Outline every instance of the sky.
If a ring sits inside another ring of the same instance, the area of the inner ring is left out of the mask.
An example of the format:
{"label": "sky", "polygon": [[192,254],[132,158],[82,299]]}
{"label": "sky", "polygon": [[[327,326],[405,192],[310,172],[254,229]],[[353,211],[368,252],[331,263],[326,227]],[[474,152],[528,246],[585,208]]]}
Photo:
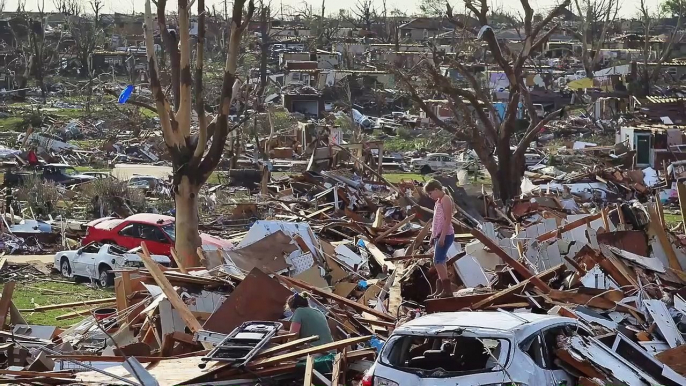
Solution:
{"label": "sky", "polygon": [[[134,7],[137,12],[143,12],[145,0],[103,0],[105,5],[103,12],[108,13],[120,12],[125,13],[131,12]],[[398,9],[410,14],[418,11],[420,0],[386,0],[388,10]],[[305,3],[311,4],[314,9],[320,9],[322,0],[270,0],[277,10],[282,2],[284,7],[291,6],[300,8]],[[326,0],[327,13],[338,13],[338,9],[353,9],[358,0]],[[635,0],[626,1],[620,0],[622,4],[620,11],[620,16],[630,18],[636,16],[639,2]],[[556,4],[558,0],[529,0],[532,8],[536,11],[549,9]],[[26,0],[26,10],[37,10],[37,1],[44,1],[46,11],[54,10],[53,0]],[[519,2],[508,0],[493,0],[497,4],[501,4],[504,9],[517,12],[522,10]],[[5,10],[14,11],[17,7],[18,0],[5,0]],[[206,0],[206,5],[210,7],[215,3],[219,9],[221,4],[223,8],[223,0]],[[646,0],[650,7],[656,8],[664,0]],[[462,2],[458,0],[452,0],[451,2],[459,11]],[[174,0],[168,0],[167,8],[174,9]],[[372,0],[377,7],[381,6],[383,0]],[[88,0],[81,0],[85,7],[89,9]]]}

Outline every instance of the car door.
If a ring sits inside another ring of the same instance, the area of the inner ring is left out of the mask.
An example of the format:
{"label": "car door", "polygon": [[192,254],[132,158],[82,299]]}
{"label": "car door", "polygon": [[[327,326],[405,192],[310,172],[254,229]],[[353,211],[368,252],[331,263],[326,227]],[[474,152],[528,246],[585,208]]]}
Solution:
{"label": "car door", "polygon": [[93,278],[97,278],[97,268],[95,263],[98,257],[99,249],[97,245],[90,244],[77,251],[73,260],[73,273],[78,276]]}
{"label": "car door", "polygon": [[140,246],[140,242],[142,241],[140,237],[140,227],[144,224],[132,223],[128,223],[117,233],[117,237],[114,241],[119,245],[127,250]]}
{"label": "car door", "polygon": [[440,166],[440,164],[438,160],[438,156],[434,155],[430,156],[429,156],[427,160],[427,164],[432,168],[430,169],[438,169]]}
{"label": "car door", "polygon": [[140,235],[141,241],[145,241],[150,253],[154,254],[169,255],[170,251],[171,243],[164,233],[159,227],[151,225],[141,224],[140,227]]}

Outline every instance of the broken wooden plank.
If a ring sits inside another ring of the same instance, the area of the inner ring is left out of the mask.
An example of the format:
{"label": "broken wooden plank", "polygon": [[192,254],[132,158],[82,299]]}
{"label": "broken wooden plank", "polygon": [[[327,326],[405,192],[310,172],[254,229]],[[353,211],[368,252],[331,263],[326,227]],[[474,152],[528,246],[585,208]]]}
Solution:
{"label": "broken wooden plank", "polygon": [[151,258],[145,242],[141,242],[141,246],[143,251],[139,254],[149,272],[157,284],[161,289],[174,308],[179,314],[181,318],[189,329],[194,333],[202,330],[202,327],[183,301],[159,267],[157,263]]}
{"label": "broken wooden plank", "polygon": [[2,292],[2,296],[0,299],[0,330],[4,329],[6,322],[7,315],[9,311],[12,300],[13,293],[17,282],[11,281],[6,283],[5,282]]}
{"label": "broken wooden plank", "polygon": [[355,337],[337,341],[326,344],[300,350],[268,358],[252,361],[247,366],[248,368],[253,369],[277,364],[286,361],[303,357],[307,355],[312,355],[322,353],[333,350],[339,350],[352,345],[370,340],[372,336],[363,336],[361,337]]}
{"label": "broken wooden plank", "polygon": [[413,221],[416,216],[416,214],[412,214],[396,224],[392,227],[390,228],[374,239],[374,242],[378,242],[406,224],[412,221]]}
{"label": "broken wooden plank", "polygon": [[313,376],[313,371],[314,359],[312,355],[308,355],[306,361],[304,379],[303,386],[312,386]]}
{"label": "broken wooden plank", "polygon": [[502,248],[478,229],[472,228],[470,230],[474,237],[483,243],[490,251],[494,253],[523,277],[531,282],[536,287],[544,293],[551,291],[551,288],[537,276],[533,274],[522,264],[508,255]]}
{"label": "broken wooden plank", "polygon": [[375,245],[371,241],[365,237],[360,237],[364,241],[364,245],[371,254],[375,261],[382,267],[386,266],[387,269],[391,270],[395,270],[395,265],[391,262],[386,259],[386,255]]}
{"label": "broken wooden plank", "polygon": [[55,320],[63,320],[75,318],[83,316],[90,315],[92,312],[101,307],[96,307],[92,308],[80,310],[77,310],[72,312],[60,315],[55,317]]}
{"label": "broken wooden plank", "polygon": [[332,366],[332,375],[331,382],[332,386],[339,386],[340,373],[341,367],[340,368],[342,357],[342,353],[337,353],[334,358]]}
{"label": "broken wooden plank", "polygon": [[665,230],[660,221],[659,216],[656,212],[655,205],[646,205],[650,220],[649,226],[657,236],[660,243],[667,256],[670,268],[678,270],[683,270],[673,249],[673,247],[668,238]]}
{"label": "broken wooden plank", "polygon": [[272,347],[263,350],[256,354],[255,359],[263,358],[268,356],[273,355],[282,351],[288,350],[319,339],[318,335],[302,338],[288,342]]}
{"label": "broken wooden plank", "polygon": [[310,291],[318,295],[334,301],[348,306],[359,311],[368,313],[388,321],[394,321],[395,319],[391,316],[373,309],[354,301],[323,290],[293,278],[277,275],[276,277],[281,280],[285,281],[290,284]]}
{"label": "broken wooden plank", "polygon": [[[511,294],[512,294],[518,290],[523,290],[529,283],[531,279],[526,279],[517,284],[506,289],[501,291],[497,292],[489,297],[474,304],[471,308],[473,309],[477,309],[487,305],[496,304],[495,302],[499,299]],[[553,277],[558,271],[566,269],[564,263],[559,265],[551,268],[536,275],[539,280],[547,280]]]}
{"label": "broken wooden plank", "polygon": [[117,299],[115,297],[113,298],[97,299],[66,303],[49,305],[43,306],[39,306],[32,309],[20,309],[21,312],[39,312],[52,310],[64,308],[70,308],[87,305],[97,305],[108,304],[115,304]]}
{"label": "broken wooden plank", "polygon": [[602,217],[602,212],[592,215],[587,216],[576,220],[562,226],[557,229],[550,231],[538,236],[537,239],[539,242],[551,239],[557,237],[561,234],[576,228],[580,226],[585,225],[589,223]]}

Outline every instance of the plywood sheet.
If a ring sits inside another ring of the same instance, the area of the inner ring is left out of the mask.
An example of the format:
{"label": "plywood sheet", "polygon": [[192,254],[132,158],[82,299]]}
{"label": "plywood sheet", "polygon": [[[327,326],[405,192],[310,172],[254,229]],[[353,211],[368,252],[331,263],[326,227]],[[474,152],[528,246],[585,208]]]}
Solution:
{"label": "plywood sheet", "polygon": [[293,293],[277,281],[255,267],[245,278],[228,298],[210,317],[203,326],[205,330],[224,333],[229,333],[244,322],[257,320],[264,321],[276,321],[282,316],[287,298]]}

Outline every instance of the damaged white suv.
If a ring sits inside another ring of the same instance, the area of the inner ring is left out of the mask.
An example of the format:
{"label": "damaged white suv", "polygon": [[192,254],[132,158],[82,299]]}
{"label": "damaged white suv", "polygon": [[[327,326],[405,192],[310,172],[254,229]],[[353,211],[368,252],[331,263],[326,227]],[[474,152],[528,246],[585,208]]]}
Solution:
{"label": "damaged white suv", "polygon": [[411,321],[397,328],[385,343],[373,367],[369,369],[362,382],[362,386],[505,386],[542,386],[573,385],[574,378],[559,367],[553,351],[558,348],[559,337],[572,331],[576,334],[587,336],[591,334],[573,319],[558,316],[500,311],[496,312],[455,312],[430,314]]}

